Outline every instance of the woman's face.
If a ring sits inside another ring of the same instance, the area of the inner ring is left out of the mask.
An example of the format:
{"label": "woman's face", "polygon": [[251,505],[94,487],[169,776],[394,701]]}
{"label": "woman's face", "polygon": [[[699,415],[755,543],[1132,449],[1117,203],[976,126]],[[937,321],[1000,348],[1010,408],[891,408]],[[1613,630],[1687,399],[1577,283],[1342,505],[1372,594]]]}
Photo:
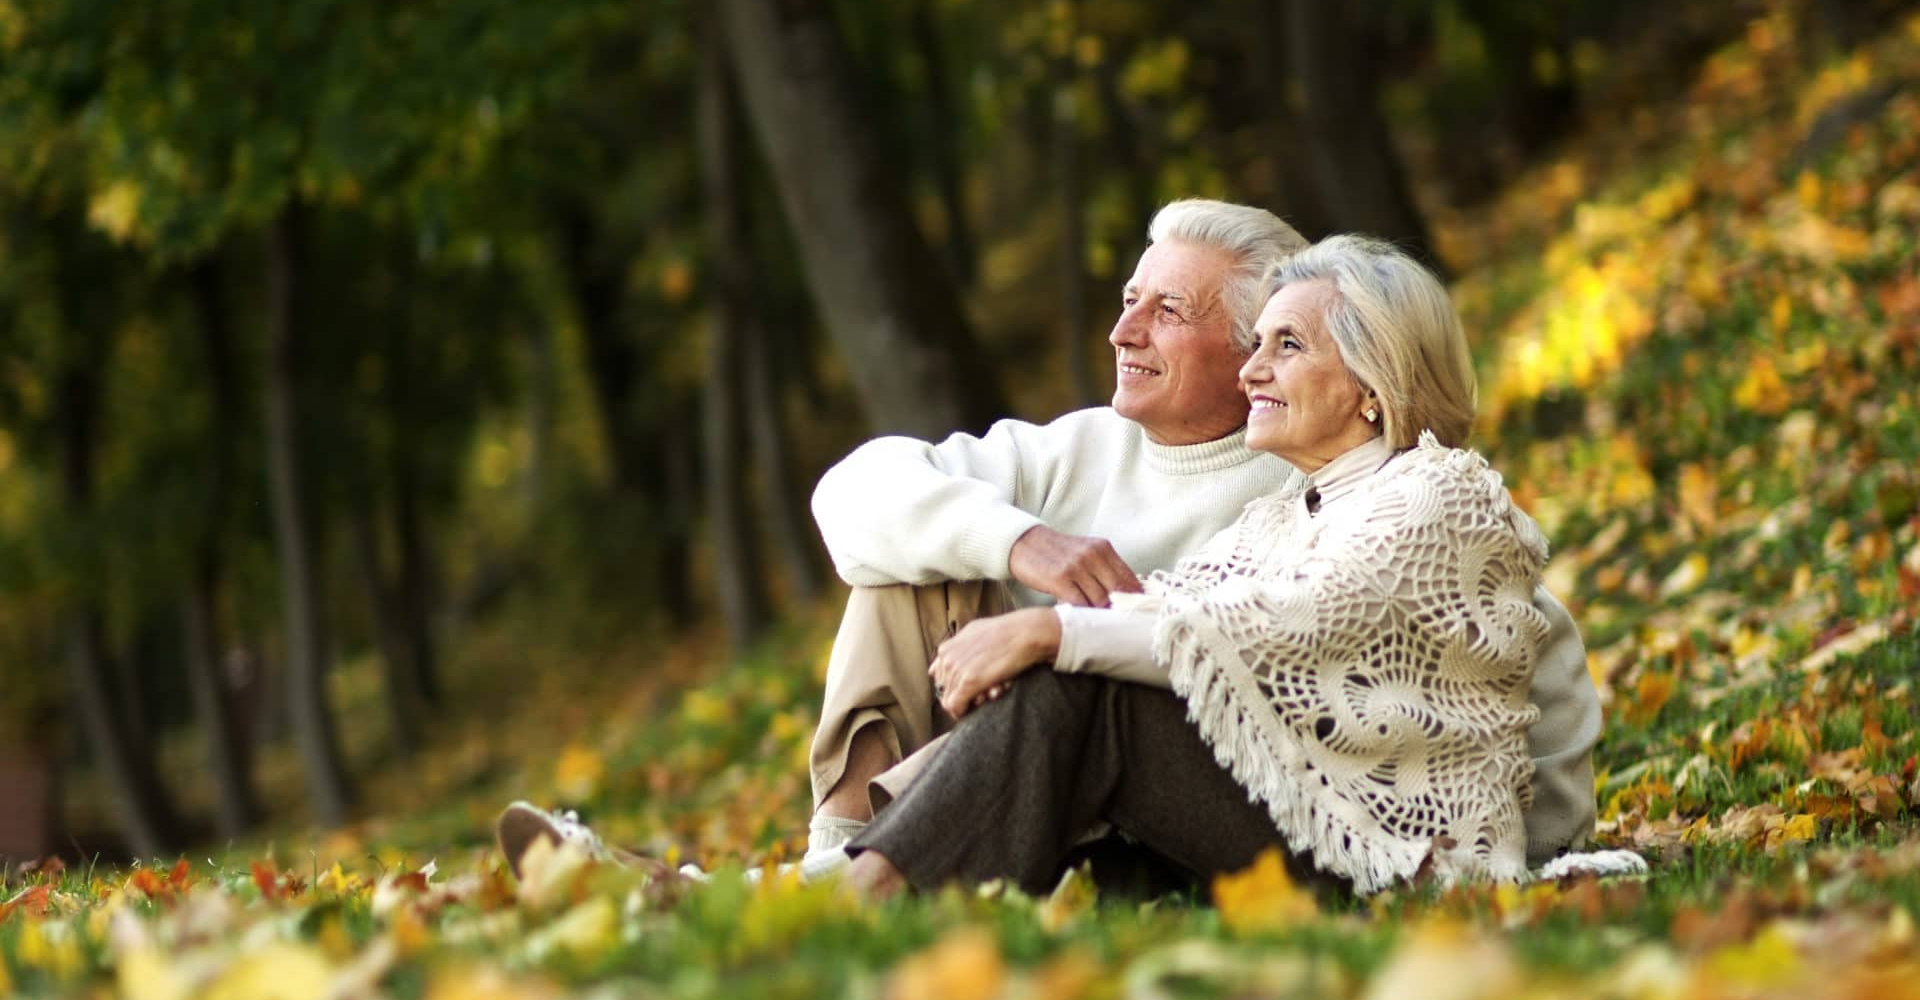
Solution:
{"label": "woman's face", "polygon": [[1247,441],[1249,447],[1277,455],[1309,474],[1339,455],[1377,435],[1379,426],[1363,418],[1370,396],[1349,371],[1334,340],[1324,329],[1323,316],[1335,293],[1328,282],[1309,282],[1285,286],[1269,300],[1255,324],[1256,350],[1239,371],[1239,385],[1251,404]]}

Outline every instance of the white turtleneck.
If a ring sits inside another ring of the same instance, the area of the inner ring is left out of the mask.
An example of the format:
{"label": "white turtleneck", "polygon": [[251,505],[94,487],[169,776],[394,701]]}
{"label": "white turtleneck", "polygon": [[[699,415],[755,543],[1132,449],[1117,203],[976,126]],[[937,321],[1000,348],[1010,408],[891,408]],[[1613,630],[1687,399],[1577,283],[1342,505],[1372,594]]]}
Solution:
{"label": "white turtleneck", "polygon": [[[998,422],[982,438],[958,433],[936,445],[905,437],[882,437],[863,445],[823,475],[813,497],[813,511],[839,575],[850,585],[924,584],[946,580],[1009,579],[1008,555],[1021,534],[1041,523],[1063,533],[1104,538],[1139,576],[1169,566],[1235,520],[1248,501],[1297,484],[1299,473],[1280,459],[1246,449],[1244,429],[1215,441],[1185,446],[1155,445],[1139,425],[1104,407],[1072,412],[1044,426],[1009,420]],[[1015,599],[1028,606],[1049,603],[1051,599],[1015,584]]]}

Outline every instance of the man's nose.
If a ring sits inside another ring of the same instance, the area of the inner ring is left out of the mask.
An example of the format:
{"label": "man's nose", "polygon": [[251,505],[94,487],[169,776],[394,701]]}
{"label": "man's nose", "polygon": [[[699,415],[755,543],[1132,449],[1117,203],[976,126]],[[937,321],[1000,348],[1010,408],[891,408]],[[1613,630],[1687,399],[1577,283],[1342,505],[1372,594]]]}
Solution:
{"label": "man's nose", "polygon": [[1143,320],[1145,312],[1140,303],[1124,308],[1108,338],[1110,343],[1117,347],[1126,346],[1143,346],[1146,342],[1145,334],[1147,325]]}

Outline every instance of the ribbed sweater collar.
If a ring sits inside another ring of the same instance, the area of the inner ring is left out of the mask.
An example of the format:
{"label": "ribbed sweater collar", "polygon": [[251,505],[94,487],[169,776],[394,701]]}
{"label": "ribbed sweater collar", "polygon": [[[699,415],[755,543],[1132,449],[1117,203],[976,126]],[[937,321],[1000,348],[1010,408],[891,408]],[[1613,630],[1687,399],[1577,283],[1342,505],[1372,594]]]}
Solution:
{"label": "ribbed sweater collar", "polygon": [[1173,475],[1185,475],[1214,472],[1235,467],[1255,459],[1260,454],[1245,447],[1246,429],[1244,425],[1231,434],[1211,441],[1189,445],[1163,445],[1155,443],[1141,431],[1141,442],[1150,468],[1159,473]]}

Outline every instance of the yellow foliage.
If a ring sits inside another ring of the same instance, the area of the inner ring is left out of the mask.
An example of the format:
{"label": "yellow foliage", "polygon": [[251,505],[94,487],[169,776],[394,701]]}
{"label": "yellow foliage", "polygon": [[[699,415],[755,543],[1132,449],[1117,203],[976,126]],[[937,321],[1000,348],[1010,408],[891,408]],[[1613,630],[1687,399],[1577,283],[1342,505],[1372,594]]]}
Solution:
{"label": "yellow foliage", "polygon": [[1714,474],[1700,463],[1689,463],[1681,468],[1679,475],[1678,493],[1681,509],[1695,525],[1705,529],[1711,529],[1717,520],[1718,483]]}
{"label": "yellow foliage", "polygon": [[1048,898],[1039,908],[1039,916],[1044,929],[1056,933],[1083,913],[1091,909],[1097,900],[1097,889],[1088,870],[1070,868],[1062,878]]}
{"label": "yellow foliage", "polygon": [[1660,592],[1663,597],[1675,597],[1698,588],[1706,580],[1709,569],[1709,561],[1704,553],[1696,552],[1691,554],[1678,566],[1672,571],[1661,585]]}
{"label": "yellow foliage", "polygon": [[1731,986],[1778,990],[1798,976],[1804,965],[1792,942],[1777,925],[1771,925],[1748,942],[1724,948],[1713,954],[1702,969],[1705,981],[1700,985]]}
{"label": "yellow foliage", "polygon": [[1509,949],[1499,938],[1481,934],[1466,925],[1449,920],[1428,920],[1418,927],[1395,951],[1387,964],[1371,981],[1363,996],[1367,1000],[1399,1000],[1414,996],[1425,1000],[1461,1000],[1512,995],[1521,984],[1521,972]]}
{"label": "yellow foliage", "polygon": [[291,943],[275,942],[242,956],[226,969],[203,995],[206,1000],[322,1000],[330,995],[331,966],[319,951],[311,947]]}
{"label": "yellow foliage", "polygon": [[93,194],[88,203],[88,222],[117,241],[125,242],[133,236],[137,228],[142,197],[139,187],[131,181],[123,179],[115,181]]}
{"label": "yellow foliage", "polygon": [[618,915],[613,901],[605,896],[595,896],[569,910],[559,918],[530,935],[526,944],[528,953],[537,960],[554,953],[565,953],[581,959],[591,959],[605,953],[618,943]]}
{"label": "yellow foliage", "polygon": [[565,747],[556,762],[554,780],[556,793],[563,801],[577,803],[590,801],[598,795],[605,773],[604,761],[600,754],[589,748],[576,744]]}
{"label": "yellow foliage", "polygon": [[1791,396],[1770,355],[1758,354],[1753,359],[1747,372],[1734,391],[1734,401],[1744,409],[1765,415],[1777,415],[1785,412],[1792,402]]}
{"label": "yellow foliage", "polygon": [[1312,893],[1296,885],[1287,872],[1278,848],[1270,848],[1261,853],[1250,867],[1240,872],[1216,877],[1212,889],[1215,903],[1226,926],[1239,933],[1254,933],[1280,930],[1313,920],[1318,916],[1318,907]]}
{"label": "yellow foliage", "polygon": [[893,974],[887,995],[897,1000],[987,1000],[1002,993],[1006,978],[1006,969],[996,941],[989,931],[974,925],[953,929],[928,948],[905,959]]}

